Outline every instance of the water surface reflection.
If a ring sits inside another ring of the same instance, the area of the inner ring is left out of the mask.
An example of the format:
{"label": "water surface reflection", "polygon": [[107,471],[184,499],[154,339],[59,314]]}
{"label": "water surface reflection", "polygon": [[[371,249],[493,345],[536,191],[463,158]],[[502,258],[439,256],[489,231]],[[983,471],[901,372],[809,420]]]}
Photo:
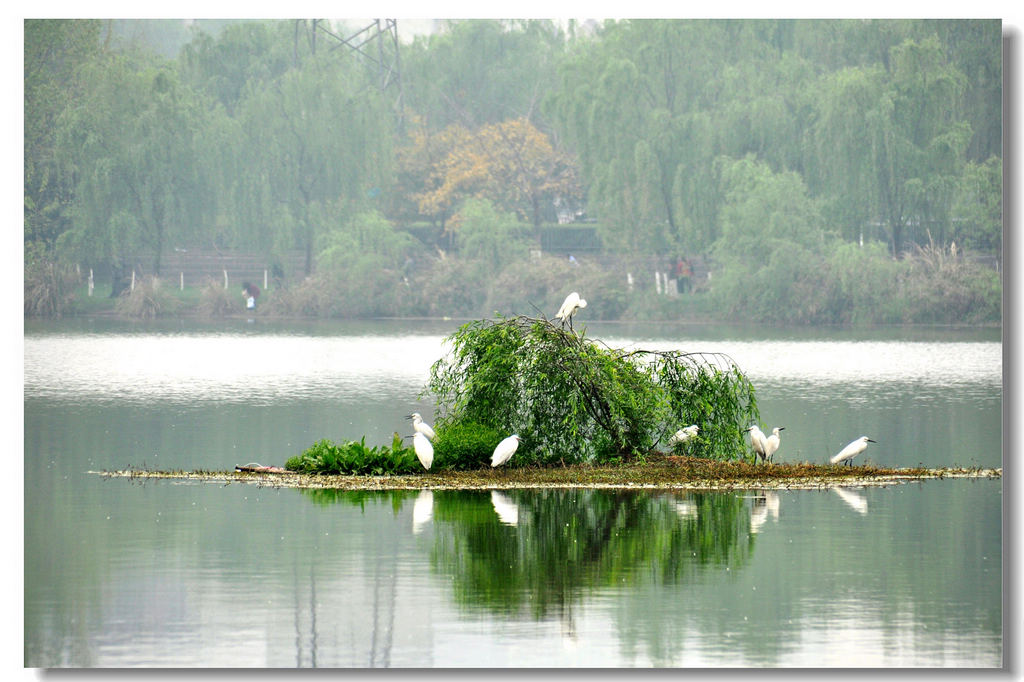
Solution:
{"label": "water surface reflection", "polygon": [[361,491],[303,491],[303,495],[321,506],[333,503],[363,507],[371,499],[390,499],[392,505],[411,505],[412,533],[417,536],[430,530],[432,567],[452,586],[454,599],[468,610],[490,609],[505,616],[524,615],[543,620],[553,612],[564,614],[597,589],[611,585],[621,590],[654,577],[659,584],[684,584],[709,566],[741,569],[753,550],[757,507],[765,495],[749,497],[701,492],[653,494],[631,490],[571,490],[435,491],[372,493]]}
{"label": "water surface reflection", "polygon": [[[361,508],[390,507],[409,521],[405,528],[428,555],[433,584],[443,590],[471,631],[484,623],[531,650],[531,665],[785,665],[804,666],[997,665],[999,657],[999,589],[985,574],[998,554],[998,531],[987,530],[978,549],[908,527],[900,521],[911,509],[960,508],[966,501],[940,482],[938,489],[926,486],[830,491],[658,492],[603,490],[401,491],[382,493],[339,491],[301,493],[319,504]],[[987,586],[979,592],[958,594],[974,606],[940,606],[934,589],[941,583],[945,599],[959,585]],[[461,652],[456,665],[498,665],[483,652]],[[879,506],[870,525],[850,526],[851,518],[866,518],[869,497]],[[848,646],[819,651],[833,632],[844,632]],[[595,646],[617,646],[616,655],[595,654]],[[612,618],[614,637],[609,643],[606,617]],[[945,548],[958,547],[954,563]],[[992,497],[981,505],[995,512]]]}
{"label": "water surface reflection", "polygon": [[[78,321],[69,325],[26,325],[24,403],[25,533],[25,663],[30,666],[500,667],[507,666],[998,666],[1001,659],[1001,481],[940,481],[887,488],[665,494],[633,491],[337,492],[107,480],[85,472],[110,468],[227,469],[250,460],[279,465],[320,438],[387,443],[412,410],[434,415],[418,394],[455,323],[424,325],[377,323],[280,328],[262,324],[234,331],[181,323],[114,330]],[[727,351],[754,377],[764,422],[787,426],[777,461],[823,461],[862,432],[880,441],[869,458],[884,465],[1000,465],[1001,353],[997,336],[875,334],[856,344],[844,330],[831,339],[801,332],[762,343],[758,334],[718,337],[675,327],[649,337],[690,350]],[[592,338],[644,340],[621,325],[597,331]],[[835,632],[850,640],[835,647]]]}

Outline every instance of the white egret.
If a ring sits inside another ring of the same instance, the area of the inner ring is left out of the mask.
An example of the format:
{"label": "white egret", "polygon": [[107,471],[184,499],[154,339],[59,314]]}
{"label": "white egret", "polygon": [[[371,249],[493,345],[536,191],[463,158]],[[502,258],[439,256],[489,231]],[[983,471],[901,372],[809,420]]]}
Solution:
{"label": "white egret", "polygon": [[764,457],[770,461],[772,461],[772,457],[778,449],[780,445],[780,441],[779,432],[785,429],[785,427],[775,427],[773,430],[772,435],[767,437],[764,442]]}
{"label": "white egret", "polygon": [[676,431],[669,439],[669,445],[682,444],[695,437],[699,431],[699,427],[696,425],[692,425]]}
{"label": "white egret", "polygon": [[432,441],[435,437],[435,433],[431,426],[423,421],[420,413],[415,412],[408,416],[408,418],[412,419],[414,429],[418,432],[423,434],[427,438]]}
{"label": "white egret", "polygon": [[766,438],[764,434],[756,424],[754,424],[746,430],[750,433],[751,440],[751,444],[755,453],[755,457],[760,456],[763,462],[765,458],[765,448]]}
{"label": "white egret", "polygon": [[500,522],[506,525],[517,526],[518,522],[518,505],[507,496],[495,490],[491,490],[491,502],[499,518]]}
{"label": "white egret", "polygon": [[432,445],[426,436],[422,433],[418,431],[413,435],[413,445],[417,457],[426,470],[430,469],[433,459],[434,454]]}
{"label": "white egret", "polygon": [[496,467],[508,461],[515,452],[521,439],[518,435],[512,435],[502,440],[496,447],[493,453],[491,461],[491,466]]}
{"label": "white egret", "polygon": [[845,461],[847,464],[852,466],[852,461],[855,456],[863,452],[867,447],[867,442],[875,443],[875,441],[866,436],[862,436],[847,445],[837,454],[832,457],[830,461],[831,464],[837,464]]}
{"label": "white egret", "polygon": [[566,298],[556,314],[556,319],[561,319],[563,323],[569,322],[571,327],[571,319],[580,308],[585,308],[587,304],[586,300],[581,298],[577,292],[572,292]]}

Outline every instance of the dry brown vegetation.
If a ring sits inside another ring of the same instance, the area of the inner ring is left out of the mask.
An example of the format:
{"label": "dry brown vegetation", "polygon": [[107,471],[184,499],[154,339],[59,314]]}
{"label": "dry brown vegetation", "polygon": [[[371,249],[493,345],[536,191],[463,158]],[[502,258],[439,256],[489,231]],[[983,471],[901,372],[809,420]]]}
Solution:
{"label": "dry brown vegetation", "polygon": [[999,478],[1002,469],[956,468],[886,468],[871,466],[818,465],[808,463],[753,465],[743,462],[727,462],[676,456],[658,456],[647,461],[614,466],[535,467],[516,469],[482,469],[466,471],[425,472],[413,475],[380,476],[320,475],[313,474],[192,471],[151,471],[132,469],[117,471],[91,472],[106,476],[136,479],[169,479],[248,483],[272,487],[317,488],[377,490],[403,489],[577,488],[729,489],[810,489],[842,486],[893,485],[915,480],[942,478]]}

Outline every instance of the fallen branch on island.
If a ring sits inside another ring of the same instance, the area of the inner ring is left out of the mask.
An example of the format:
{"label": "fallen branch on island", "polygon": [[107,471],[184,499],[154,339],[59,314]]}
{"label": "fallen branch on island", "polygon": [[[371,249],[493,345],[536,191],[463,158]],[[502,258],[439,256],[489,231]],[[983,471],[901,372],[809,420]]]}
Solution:
{"label": "fallen branch on island", "polygon": [[931,479],[964,478],[1001,478],[1002,469],[945,467],[941,468],[884,468],[868,465],[857,467],[803,463],[760,466],[742,462],[727,462],[679,456],[664,456],[652,461],[608,466],[531,467],[512,470],[480,469],[476,470],[427,472],[411,475],[336,475],[306,474],[269,467],[264,471],[242,470],[217,472],[211,471],[156,471],[136,469],[88,472],[103,476],[136,479],[162,479],[227,483],[245,483],[268,487],[293,488],[370,490],[413,489],[461,489],[470,490],[532,488],[619,488],[731,490],[736,489],[818,489],[845,486],[884,486]]}

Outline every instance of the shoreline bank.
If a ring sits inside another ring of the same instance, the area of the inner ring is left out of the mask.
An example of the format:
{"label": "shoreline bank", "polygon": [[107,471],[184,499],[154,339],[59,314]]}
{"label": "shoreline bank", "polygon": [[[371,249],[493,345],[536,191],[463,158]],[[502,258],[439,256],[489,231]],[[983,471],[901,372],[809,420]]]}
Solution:
{"label": "shoreline bank", "polygon": [[855,467],[800,465],[777,465],[762,471],[747,464],[713,463],[725,467],[736,467],[736,471],[714,471],[714,466],[698,472],[691,466],[678,466],[671,464],[654,466],[604,467],[499,470],[449,471],[411,475],[328,475],[291,472],[213,471],[164,471],[133,469],[87,472],[109,478],[252,484],[264,487],[312,489],[363,490],[407,490],[411,489],[458,490],[590,488],[636,490],[740,490],[763,489],[818,489],[896,485],[917,481],[957,478],[1002,478],[1002,468],[881,469],[869,467]]}

